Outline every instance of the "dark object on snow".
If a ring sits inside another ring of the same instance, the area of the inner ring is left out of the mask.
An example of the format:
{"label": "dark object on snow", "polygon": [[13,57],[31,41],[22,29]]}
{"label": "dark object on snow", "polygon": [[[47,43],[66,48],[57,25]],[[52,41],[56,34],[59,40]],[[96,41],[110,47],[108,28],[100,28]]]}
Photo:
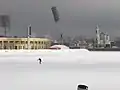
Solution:
{"label": "dark object on snow", "polygon": [[78,85],[77,90],[88,90],[88,86],[84,85]]}
{"label": "dark object on snow", "polygon": [[39,60],[39,64],[41,64],[42,61],[40,57],[38,60]]}

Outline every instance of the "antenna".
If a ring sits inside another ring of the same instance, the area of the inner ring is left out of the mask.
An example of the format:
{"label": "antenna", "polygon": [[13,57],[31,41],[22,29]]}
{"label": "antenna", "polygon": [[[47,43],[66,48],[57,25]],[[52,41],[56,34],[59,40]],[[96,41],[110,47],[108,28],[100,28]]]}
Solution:
{"label": "antenna", "polygon": [[96,35],[97,47],[99,47],[100,43],[100,30],[98,24],[96,27]]}
{"label": "antenna", "polygon": [[62,46],[63,44],[63,33],[61,33],[61,37],[60,38]]}
{"label": "antenna", "polygon": [[27,48],[29,51],[30,47],[30,43],[31,33],[32,28],[31,30],[31,23],[27,28]]}
{"label": "antenna", "polygon": [[2,14],[4,15],[0,15],[0,27],[4,28],[4,36],[7,36],[7,30],[11,29],[10,28],[10,16],[8,15]]}

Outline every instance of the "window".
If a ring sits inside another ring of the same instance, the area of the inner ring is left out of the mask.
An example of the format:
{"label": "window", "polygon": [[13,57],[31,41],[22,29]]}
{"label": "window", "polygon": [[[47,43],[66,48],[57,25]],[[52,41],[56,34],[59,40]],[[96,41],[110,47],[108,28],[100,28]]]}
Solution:
{"label": "window", "polygon": [[44,46],[41,46],[42,49],[44,49]]}
{"label": "window", "polygon": [[5,40],[4,43],[7,43]]}
{"label": "window", "polygon": [[38,46],[38,49],[40,49],[40,46]]}
{"label": "window", "polygon": [[19,46],[19,49],[22,49],[22,46]]}
{"label": "window", "polygon": [[33,44],[33,41],[30,41],[30,44]]}
{"label": "window", "polygon": [[25,46],[23,46],[23,49],[25,49]]}
{"label": "window", "polygon": [[0,44],[2,44],[2,41],[0,41]]}
{"label": "window", "polygon": [[32,46],[31,49],[34,49],[34,46]]}
{"label": "window", "polygon": [[17,46],[15,46],[15,49],[17,49]]}
{"label": "window", "polygon": [[37,44],[37,41],[35,41],[35,44]]}
{"label": "window", "polygon": [[35,46],[35,49],[37,49],[37,46]]}
{"label": "window", "polygon": [[19,43],[19,41],[15,41],[15,43]]}
{"label": "window", "polygon": [[21,44],[24,44],[24,41],[21,41]]}
{"label": "window", "polygon": [[7,49],[6,45],[5,47],[4,45],[4,49]]}

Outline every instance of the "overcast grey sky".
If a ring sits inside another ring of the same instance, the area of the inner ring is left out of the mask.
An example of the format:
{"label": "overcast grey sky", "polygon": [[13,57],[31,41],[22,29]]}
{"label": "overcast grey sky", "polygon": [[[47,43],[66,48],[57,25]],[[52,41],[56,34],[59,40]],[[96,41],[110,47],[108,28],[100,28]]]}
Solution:
{"label": "overcast grey sky", "polygon": [[[51,34],[51,36],[56,37],[57,37],[60,32],[64,32],[65,35],[70,36],[83,35],[94,36],[95,32],[95,26],[100,23],[100,27],[101,31],[105,31],[113,37],[118,36],[120,36],[120,0],[0,0],[0,14],[1,14],[5,13],[10,15],[11,17],[11,35],[17,35],[22,36],[26,35],[26,31],[27,27],[28,24],[32,24],[32,27],[34,35],[41,36],[43,36],[47,34]],[[51,6],[57,6],[60,16],[60,20],[57,25],[54,22],[51,11]],[[2,28],[1,31],[2,33]],[[59,29],[59,33],[58,31]]]}

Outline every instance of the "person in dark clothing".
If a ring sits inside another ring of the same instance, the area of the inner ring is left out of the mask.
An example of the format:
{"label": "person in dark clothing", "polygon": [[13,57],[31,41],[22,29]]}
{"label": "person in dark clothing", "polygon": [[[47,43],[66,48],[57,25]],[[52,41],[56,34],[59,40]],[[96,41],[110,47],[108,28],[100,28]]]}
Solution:
{"label": "person in dark clothing", "polygon": [[39,60],[39,64],[41,64],[42,61],[40,57],[38,60]]}

